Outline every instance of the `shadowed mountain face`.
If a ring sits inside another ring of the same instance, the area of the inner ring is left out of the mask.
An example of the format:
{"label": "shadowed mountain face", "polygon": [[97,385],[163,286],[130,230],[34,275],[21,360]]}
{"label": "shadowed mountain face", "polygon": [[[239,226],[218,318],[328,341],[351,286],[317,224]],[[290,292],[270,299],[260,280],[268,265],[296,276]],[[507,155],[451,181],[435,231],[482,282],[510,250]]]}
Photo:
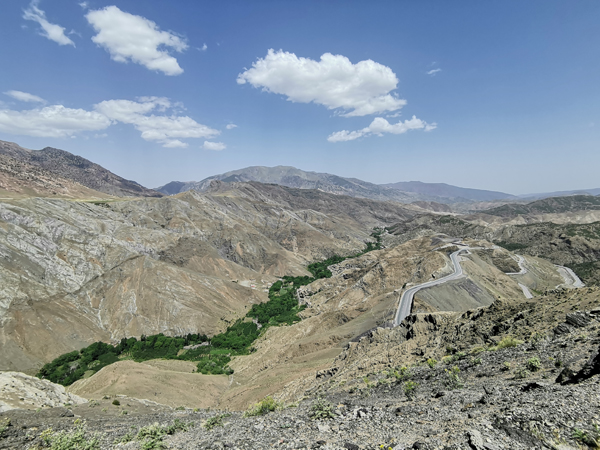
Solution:
{"label": "shadowed mountain face", "polygon": [[0,141],[0,154],[5,155],[14,159],[43,169],[65,179],[73,181],[94,190],[115,196],[162,197],[161,193],[144,187],[134,181],[127,180],[86,159],[63,150],[47,147],[41,150],[29,150],[10,142]]}
{"label": "shadowed mountain face", "polygon": [[466,189],[444,184],[436,184],[416,182],[396,183],[385,185],[379,185],[352,178],[346,178],[326,173],[308,172],[288,166],[265,167],[261,166],[254,166],[210,177],[198,182],[172,182],[156,189],[161,192],[168,195],[189,190],[203,191],[209,188],[211,181],[216,180],[227,182],[244,182],[253,181],[276,184],[301,189],[316,189],[331,193],[380,200],[391,200],[408,203],[418,201],[435,201],[441,203],[449,203],[471,201],[486,201],[502,199],[510,199],[514,197],[505,193],[472,189]]}

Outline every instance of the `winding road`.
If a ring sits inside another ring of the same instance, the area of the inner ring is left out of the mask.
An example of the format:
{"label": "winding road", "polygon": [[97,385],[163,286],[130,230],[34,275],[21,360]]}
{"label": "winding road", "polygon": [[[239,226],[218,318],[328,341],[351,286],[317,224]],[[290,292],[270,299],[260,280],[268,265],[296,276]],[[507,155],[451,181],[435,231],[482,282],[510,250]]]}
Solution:
{"label": "winding road", "polygon": [[454,266],[454,273],[451,274],[439,279],[430,281],[410,288],[403,293],[401,297],[396,315],[393,322],[394,327],[399,325],[410,313],[414,296],[419,290],[437,285],[459,278],[463,276],[463,271],[458,258],[459,254],[466,251],[468,249],[461,249],[450,254],[450,258]]}
{"label": "winding road", "polygon": [[[410,288],[402,293],[396,314],[392,324],[393,328],[397,326],[410,314],[414,297],[417,292],[423,289],[438,285],[449,281],[457,279],[463,276],[463,271],[459,259],[460,254],[469,250],[470,248],[466,247],[452,253],[450,256],[451,261],[454,267],[453,273],[439,279],[430,281]],[[556,266],[565,280],[565,284],[578,288],[586,286],[570,268],[562,266]],[[506,275],[521,275],[526,274],[528,270],[525,265],[525,258],[520,255],[515,255],[520,269],[519,272],[506,273]],[[528,299],[534,298],[528,287],[521,283],[517,283],[523,292],[524,296]],[[471,249],[479,249],[480,247]]]}
{"label": "winding road", "polygon": [[581,288],[586,286],[577,275],[573,271],[573,270],[567,267],[558,265],[556,266],[559,270],[559,272],[565,281],[565,284],[572,286],[576,288]]}

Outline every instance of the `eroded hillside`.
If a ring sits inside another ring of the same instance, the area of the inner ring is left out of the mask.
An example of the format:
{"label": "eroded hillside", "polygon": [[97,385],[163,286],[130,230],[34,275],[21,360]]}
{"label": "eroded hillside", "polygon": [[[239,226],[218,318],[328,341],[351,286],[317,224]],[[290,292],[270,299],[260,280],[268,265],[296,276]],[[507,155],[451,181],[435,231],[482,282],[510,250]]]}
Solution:
{"label": "eroded hillside", "polygon": [[45,361],[98,340],[109,341],[131,336],[161,333],[173,335],[200,332],[210,335],[221,331],[236,318],[241,317],[252,304],[266,300],[266,287],[281,275],[306,275],[306,264],[335,254],[349,254],[363,248],[373,226],[389,224],[410,217],[412,212],[397,204],[339,197],[315,191],[296,192],[292,189],[254,184],[229,187],[217,186],[207,194],[187,193],[171,198],[84,202],[37,198],[10,201],[0,204],[0,240],[2,284],[0,295],[1,342],[0,353],[1,369],[32,371]]}

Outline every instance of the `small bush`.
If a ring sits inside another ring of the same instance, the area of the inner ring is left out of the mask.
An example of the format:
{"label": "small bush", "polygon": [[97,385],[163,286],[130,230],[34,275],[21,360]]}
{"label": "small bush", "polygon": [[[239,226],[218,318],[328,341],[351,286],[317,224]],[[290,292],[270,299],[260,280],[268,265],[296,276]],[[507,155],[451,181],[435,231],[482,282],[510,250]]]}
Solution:
{"label": "small bush", "polygon": [[511,363],[509,362],[504,362],[502,367],[501,370],[504,371],[509,371],[511,368]]}
{"label": "small bush", "polygon": [[8,419],[7,417],[0,420],[0,437],[1,439],[3,435],[7,430],[10,425],[11,425],[11,421],[9,417]]}
{"label": "small bush", "polygon": [[226,414],[221,414],[207,419],[203,426],[204,426],[205,429],[210,430],[214,428],[223,426],[223,419],[230,416],[230,414],[224,413]]}
{"label": "small bush", "polygon": [[410,379],[411,375],[410,370],[406,367],[404,366],[399,369],[400,370],[396,370],[392,373],[398,382],[405,380]]}
{"label": "small bush", "polygon": [[466,358],[466,354],[463,352],[457,352],[452,356],[452,360],[455,361],[459,361]]}
{"label": "small bush", "polygon": [[572,433],[573,439],[589,447],[593,448],[597,448],[600,446],[599,439],[598,435],[594,433],[584,430],[575,428]]}
{"label": "small bush", "polygon": [[51,429],[47,429],[43,431],[40,437],[43,442],[52,450],[95,450],[100,448],[99,443],[99,439],[97,435],[87,437],[86,425],[84,421],[76,420],[75,423],[76,427],[72,430],[55,432]]}
{"label": "small bush", "polygon": [[251,407],[244,413],[244,417],[250,417],[268,414],[270,412],[274,411],[279,408],[280,408],[280,404],[276,401],[270,396],[269,396],[264,399]]}
{"label": "small bush", "polygon": [[511,336],[505,336],[498,344],[498,345],[494,348],[498,350],[500,349],[516,347],[524,342]]}
{"label": "small bush", "polygon": [[539,358],[537,357],[533,357],[529,359],[528,359],[526,363],[526,367],[529,371],[534,372],[535,372],[541,369],[541,363]]}
{"label": "small bush", "polygon": [[404,390],[406,397],[410,400],[414,399],[416,389],[418,385],[416,382],[410,380],[404,383]]}
{"label": "small bush", "polygon": [[325,399],[319,397],[313,404],[310,411],[309,416],[314,420],[332,419],[336,416],[333,411],[333,407],[331,403]]}
{"label": "small bush", "polygon": [[165,429],[165,433],[169,435],[172,435],[180,431],[184,432],[189,430],[193,425],[193,423],[186,423],[177,418],[176,418],[171,425],[166,426]]}
{"label": "small bush", "polygon": [[121,443],[125,444],[134,440],[135,439],[135,435],[133,433],[129,432],[128,432],[120,439],[115,440],[115,444],[117,444]]}
{"label": "small bush", "polygon": [[116,399],[114,400],[113,400],[112,404],[116,406],[120,406],[120,401]]}
{"label": "small bush", "polygon": [[428,366],[433,369],[437,364],[438,362],[437,360],[433,358],[429,358],[427,361]]}
{"label": "small bush", "polygon": [[447,386],[451,389],[456,389],[463,388],[464,384],[459,375],[461,370],[456,366],[451,369],[445,369],[446,374],[447,378]]}
{"label": "small bush", "polygon": [[166,445],[164,444],[163,439],[165,434],[165,430],[157,423],[140,428],[135,439],[141,442],[140,448],[143,450],[161,450],[166,449]]}
{"label": "small bush", "polygon": [[479,358],[473,358],[471,361],[472,365],[481,365],[482,363],[482,362],[481,358],[477,357]]}
{"label": "small bush", "polygon": [[515,379],[523,379],[527,378],[530,374],[530,373],[526,368],[523,367],[518,369],[514,372]]}

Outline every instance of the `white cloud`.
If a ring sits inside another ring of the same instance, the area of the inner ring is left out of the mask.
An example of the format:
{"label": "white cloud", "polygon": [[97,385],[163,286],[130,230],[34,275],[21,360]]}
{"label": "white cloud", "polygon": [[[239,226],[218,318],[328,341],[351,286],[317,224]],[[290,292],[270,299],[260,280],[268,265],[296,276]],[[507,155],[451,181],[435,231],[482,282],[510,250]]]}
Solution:
{"label": "white cloud", "polygon": [[443,69],[437,68],[435,69],[429,70],[429,71],[425,73],[428,75],[435,76],[436,74],[442,70]]}
{"label": "white cloud", "polygon": [[79,6],[83,9],[88,9],[89,7],[89,2],[85,1],[81,2],[80,1]]}
{"label": "white cloud", "polygon": [[[117,122],[133,125],[141,133],[141,137],[148,141],[157,141],[167,148],[184,148],[189,145],[180,139],[199,138],[211,139],[219,135],[220,131],[198,123],[188,116],[179,116],[171,112],[180,107],[179,103],[172,104],[169,99],[161,97],[140,97],[138,101],[122,100],[108,100],[95,105],[92,111],[68,108],[62,105],[55,105],[23,111],[12,110],[0,105],[0,131],[20,135],[61,138],[72,137],[81,132],[102,130]],[[104,138],[107,134],[94,134],[94,138]]]}
{"label": "white cloud", "polygon": [[150,114],[155,111],[164,112],[173,106],[167,98],[157,97],[140,97],[137,102],[128,100],[108,100],[95,105],[96,111],[115,121],[133,125],[141,133],[141,137],[148,141],[158,141],[166,147],[182,147],[186,144],[179,140],[187,138],[210,138],[220,135],[219,131],[198,123],[188,116],[164,115],[158,115]]}
{"label": "white cloud", "polygon": [[436,123],[429,124],[413,116],[412,118],[403,122],[401,121],[395,124],[390,124],[386,119],[379,117],[375,118],[369,126],[361,130],[351,131],[343,130],[332,134],[326,139],[330,142],[338,142],[354,140],[364,136],[375,134],[382,137],[383,133],[402,134],[411,130],[423,129],[425,131],[431,131],[437,127]]}
{"label": "white cloud", "polygon": [[45,12],[38,8],[39,0],[33,0],[30,4],[28,8],[24,10],[23,18],[26,20],[30,20],[38,23],[41,27],[40,34],[45,37],[61,45],[70,45],[75,46],[75,43],[65,35],[65,28],[55,24],[51,23],[46,19]]}
{"label": "white cloud", "polygon": [[163,48],[168,47],[178,52],[186,50],[188,46],[183,39],[170,32],[161,31],[156,23],[143,17],[127,13],[114,6],[109,6],[103,9],[88,12],[85,17],[97,33],[92,39],[96,44],[106,49],[110,54],[113,60],[124,63],[131,61],[144,66],[151,70],[161,71],[167,75],[180,75],[183,71],[176,59]]}
{"label": "white cloud", "polygon": [[170,140],[166,142],[163,146],[163,147],[170,148],[187,148],[188,146],[188,144],[179,140],[175,139],[176,140]]}
{"label": "white cloud", "polygon": [[24,111],[18,111],[6,109],[0,110],[0,131],[19,135],[62,138],[72,136],[77,133],[85,131],[95,131],[105,129],[112,123],[106,116],[97,112],[67,108],[62,105],[53,105],[43,108]]}
{"label": "white cloud", "polygon": [[255,87],[261,87],[268,92],[285,95],[288,101],[304,103],[312,102],[323,105],[330,109],[338,109],[346,112],[343,116],[360,116],[398,110],[406,104],[405,100],[398,98],[390,92],[396,88],[398,80],[393,71],[388,67],[370,60],[361,61],[354,65],[346,56],[324,53],[319,61],[297,56],[293,53],[270,49],[265,58],[259,58],[251,68],[238,75],[237,84],[249,83]]}
{"label": "white cloud", "polygon": [[204,43],[202,47],[203,48],[201,48],[198,50],[204,51],[208,50],[206,49],[208,48],[206,43]]}
{"label": "white cloud", "polygon": [[32,94],[20,91],[14,90],[10,90],[3,93],[20,101],[27,102],[47,103],[46,101],[40,97]]}
{"label": "white cloud", "polygon": [[229,130],[239,127],[235,124],[231,123],[229,124],[227,124],[226,127],[227,130]]}
{"label": "white cloud", "polygon": [[227,146],[223,143],[219,142],[213,142],[205,141],[203,145],[203,148],[207,150],[217,151],[221,151],[225,149],[226,147]]}

